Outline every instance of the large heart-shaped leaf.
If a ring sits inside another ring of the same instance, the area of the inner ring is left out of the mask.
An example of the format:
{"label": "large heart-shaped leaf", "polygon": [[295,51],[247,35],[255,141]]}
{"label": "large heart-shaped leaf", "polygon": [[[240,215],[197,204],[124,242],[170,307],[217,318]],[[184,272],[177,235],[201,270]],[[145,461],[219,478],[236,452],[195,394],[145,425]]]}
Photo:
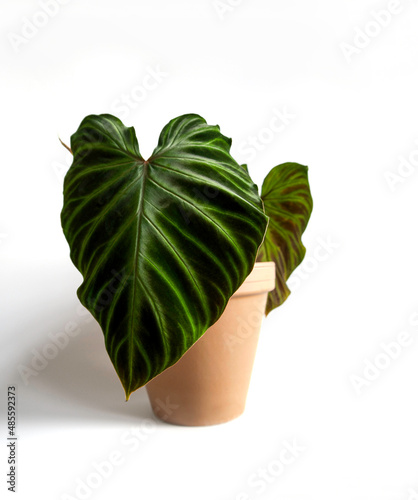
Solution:
{"label": "large heart-shaped leaf", "polygon": [[72,260],[85,279],[77,292],[80,300],[93,314],[103,330],[106,349],[122,383],[128,400],[131,393],[177,361],[221,315],[230,297],[242,283],[252,269],[266,229],[267,221],[257,189],[248,175],[229,155],[231,140],[221,134],[218,126],[210,126],[198,115],[189,114],[174,119],[163,129],[156,149],[146,162],[140,154],[134,129],[125,127],[120,120],[110,115],[87,116],[70,140],[74,160],[64,180],[64,204],[61,216],[63,229],[70,246]]}
{"label": "large heart-shaped leaf", "polygon": [[266,314],[284,302],[290,293],[286,281],[294,270],[303,260],[306,250],[300,238],[306,227],[312,211],[313,205],[307,174],[308,167],[295,163],[284,163],[273,168],[266,177],[263,183],[261,195],[264,205],[265,212],[269,219],[269,223],[265,239],[261,247],[257,261],[274,261],[276,265],[276,282],[275,289],[269,293],[266,308]]}

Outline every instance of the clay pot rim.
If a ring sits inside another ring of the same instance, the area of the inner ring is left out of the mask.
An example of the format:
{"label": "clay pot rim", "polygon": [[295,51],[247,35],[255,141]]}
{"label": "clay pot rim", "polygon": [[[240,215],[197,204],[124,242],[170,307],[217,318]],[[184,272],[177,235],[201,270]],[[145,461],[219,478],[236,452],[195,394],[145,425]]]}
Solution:
{"label": "clay pot rim", "polygon": [[243,283],[233,295],[231,298],[234,298],[245,295],[269,292],[275,288],[275,264],[272,260],[268,262],[256,262],[253,269]]}

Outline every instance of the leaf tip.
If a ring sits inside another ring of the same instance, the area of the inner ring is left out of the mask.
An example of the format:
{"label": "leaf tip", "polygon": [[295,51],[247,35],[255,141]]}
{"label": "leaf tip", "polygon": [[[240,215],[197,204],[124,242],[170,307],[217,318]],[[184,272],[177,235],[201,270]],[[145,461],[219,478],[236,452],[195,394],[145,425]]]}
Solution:
{"label": "leaf tip", "polygon": [[133,391],[131,389],[130,385],[125,385],[121,379],[122,384],[125,394],[125,402],[128,402]]}

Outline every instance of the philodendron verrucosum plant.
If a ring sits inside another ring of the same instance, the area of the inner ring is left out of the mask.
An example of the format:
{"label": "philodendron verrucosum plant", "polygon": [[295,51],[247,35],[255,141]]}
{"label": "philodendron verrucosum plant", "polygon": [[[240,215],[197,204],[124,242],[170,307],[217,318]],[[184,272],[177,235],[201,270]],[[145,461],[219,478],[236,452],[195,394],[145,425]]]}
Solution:
{"label": "philodendron verrucosum plant", "polygon": [[276,287],[268,296],[266,314],[284,302],[289,294],[286,281],[303,259],[306,250],[300,239],[313,209],[306,167],[295,163],[287,163],[274,167],[265,178],[260,195],[245,165],[239,165],[230,154],[231,140],[220,133],[219,127],[208,125],[200,115],[186,114],[172,120],[162,129],[157,146],[148,160],[142,158],[133,126],[126,128],[119,119],[109,114],[87,116],[71,138],[72,164],[64,179],[64,202],[60,219],[70,250],[71,260],[84,278],[77,292],[80,301],[92,314],[101,326],[107,351],[124,388],[126,397],[177,361],[221,315],[231,297],[251,271],[256,261],[274,261],[276,265]]}

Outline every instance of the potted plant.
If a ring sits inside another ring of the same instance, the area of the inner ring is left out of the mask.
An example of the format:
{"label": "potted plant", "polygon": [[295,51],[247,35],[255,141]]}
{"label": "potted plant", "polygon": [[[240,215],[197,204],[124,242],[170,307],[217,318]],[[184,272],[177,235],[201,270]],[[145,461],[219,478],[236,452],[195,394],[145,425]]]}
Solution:
{"label": "potted plant", "polygon": [[[231,339],[221,333],[226,307],[232,308],[232,318],[237,317],[234,304],[240,304],[241,315],[255,310],[246,300],[262,280],[264,286],[253,294],[266,315],[289,296],[286,280],[303,258],[305,250],[300,239],[311,213],[312,203],[307,176],[307,167],[293,163],[279,165],[272,169],[264,181],[260,195],[245,166],[237,163],[230,154],[231,140],[197,114],[186,114],[173,119],[163,128],[156,148],[147,161],[141,156],[133,127],[125,127],[117,117],[106,114],[87,116],[70,139],[73,162],[64,179],[64,201],[61,217],[62,227],[70,248],[70,258],[85,279],[77,291],[78,298],[99,323],[103,332],[106,349],[124,388],[127,400],[133,391],[146,385],[154,412],[159,417],[171,422],[192,425],[216,423],[233,418],[243,411],[243,405],[222,412],[222,401],[229,401],[236,390],[226,385],[223,396],[209,396],[206,401],[196,390],[222,387],[225,381],[219,358],[221,353],[229,350],[225,369],[244,381],[244,402],[250,376],[240,376],[241,370],[233,360],[243,359],[251,371],[257,335],[231,349]],[[181,366],[198,368],[197,374],[180,374]],[[169,400],[170,394],[164,392],[164,379],[176,394]],[[206,354],[206,344],[212,344],[215,354]],[[262,318],[260,313],[254,326],[257,331]],[[251,346],[251,354],[238,354]],[[213,417],[208,415],[210,409],[218,410]],[[171,410],[159,413],[164,404]],[[206,373],[211,365],[216,375]],[[183,387],[187,395],[178,393]]]}

